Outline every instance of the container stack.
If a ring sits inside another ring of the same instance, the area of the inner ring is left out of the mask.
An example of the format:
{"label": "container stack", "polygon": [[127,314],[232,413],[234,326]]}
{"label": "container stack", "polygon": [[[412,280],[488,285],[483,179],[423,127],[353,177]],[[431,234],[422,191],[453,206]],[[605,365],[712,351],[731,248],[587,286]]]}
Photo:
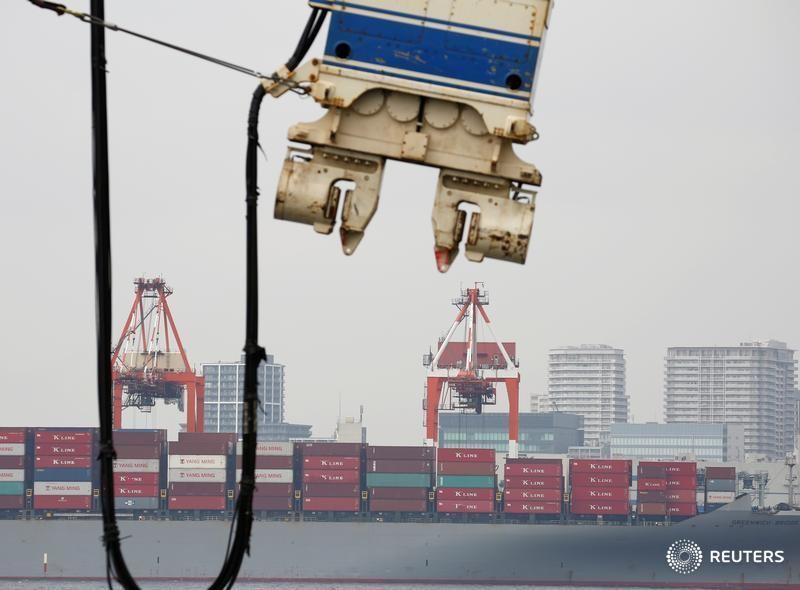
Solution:
{"label": "container stack", "polygon": [[303,511],[339,511],[356,512],[360,511],[362,468],[362,445],[358,443],[303,443],[300,447],[302,454]]}
{"label": "container stack", "polygon": [[667,513],[672,519],[695,516],[697,512],[696,494],[697,474],[697,466],[695,462],[665,462],[666,478],[666,503]]}
{"label": "container stack", "polygon": [[[258,442],[256,449],[256,468],[255,475],[256,487],[253,500],[253,510],[260,511],[281,511],[285,512],[293,510],[294,500],[294,444],[287,442]],[[242,441],[237,443],[236,471],[236,478],[237,486],[241,478],[242,458]]]}
{"label": "container stack", "polygon": [[667,513],[667,503],[666,464],[661,462],[640,461],[637,468],[637,483],[636,487],[637,501],[636,511],[639,517],[645,519],[663,520]]}
{"label": "container stack", "polygon": [[27,428],[1,428],[0,433],[0,510],[20,510],[25,508],[25,469]]}
{"label": "container stack", "polygon": [[584,516],[627,516],[629,512],[629,488],[631,483],[632,469],[632,462],[628,460],[588,460],[572,459],[570,463],[570,510],[573,515]]}
{"label": "container stack", "polygon": [[562,510],[563,480],[563,467],[561,459],[549,459],[519,458],[506,460],[504,471],[505,478],[504,491],[504,512],[514,514],[531,514],[560,515]]}
{"label": "container stack", "polygon": [[712,511],[726,504],[731,502],[735,499],[736,485],[736,476],[735,467],[707,467],[705,475],[705,511]]}
{"label": "container stack", "polygon": [[114,464],[115,508],[123,510],[160,510],[161,491],[166,489],[166,444],[167,436],[165,430],[120,430],[113,433],[115,449],[118,456]]}
{"label": "container stack", "polygon": [[179,441],[169,443],[168,471],[169,487],[169,509],[174,510],[203,510],[222,511],[226,510],[227,490],[233,486],[229,463],[235,441],[236,433],[179,433]]}
{"label": "container stack", "polygon": [[50,510],[88,510],[92,508],[93,472],[92,467],[95,456],[96,429],[59,429],[37,428],[34,432],[33,442],[34,446],[33,509]]}
{"label": "container stack", "polygon": [[433,485],[435,460],[433,447],[368,446],[367,451],[367,469],[366,482],[369,492],[369,510],[373,512],[427,512],[429,494]]}
{"label": "container stack", "polygon": [[495,449],[443,448],[439,448],[437,456],[437,511],[441,513],[494,513],[496,481],[495,470]]}

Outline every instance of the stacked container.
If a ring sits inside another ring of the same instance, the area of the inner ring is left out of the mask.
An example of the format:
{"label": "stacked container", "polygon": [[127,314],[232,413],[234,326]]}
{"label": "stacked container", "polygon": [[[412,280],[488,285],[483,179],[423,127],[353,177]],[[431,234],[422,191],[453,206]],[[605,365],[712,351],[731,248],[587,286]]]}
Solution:
{"label": "stacked container", "polygon": [[736,485],[736,476],[735,467],[707,467],[705,475],[705,507],[706,511],[712,511],[721,506],[731,502],[735,499]]}
{"label": "stacked container", "polygon": [[96,440],[97,430],[89,428],[77,429],[60,429],[36,428],[34,432],[33,508],[39,510],[88,510],[92,509],[93,485],[93,465],[96,454]]}
{"label": "stacked container", "polygon": [[563,467],[561,459],[549,459],[519,458],[506,460],[504,471],[505,478],[504,493],[504,512],[514,514],[531,514],[560,515],[562,510],[563,480]]}
{"label": "stacked container", "polygon": [[637,484],[636,488],[637,498],[637,514],[644,519],[665,519],[667,511],[666,463],[640,461],[637,468]]}
{"label": "stacked container", "polygon": [[169,443],[168,471],[169,487],[169,509],[174,510],[191,510],[222,511],[226,510],[228,490],[233,490],[232,474],[230,468],[236,433],[179,433],[179,441]]}
{"label": "stacked container", "polygon": [[[294,506],[294,444],[287,442],[258,442],[256,449],[256,466],[255,477],[256,487],[253,500],[253,510],[260,511],[280,511],[285,512],[292,511]],[[242,458],[242,441],[237,443],[236,471],[236,479],[237,485],[241,478]]]}
{"label": "stacked container", "polygon": [[495,449],[443,448],[439,448],[437,456],[437,512],[442,513],[494,513],[496,481],[495,470]]}
{"label": "stacked container", "polygon": [[433,484],[435,460],[433,447],[368,446],[367,451],[367,469],[366,482],[369,492],[369,510],[375,512],[427,512],[429,495]]}
{"label": "stacked container", "polygon": [[360,511],[362,470],[362,445],[358,443],[303,443],[300,447],[302,454],[302,491],[304,511],[339,511],[356,512]]}
{"label": "stacked container", "polygon": [[632,469],[632,462],[628,460],[586,460],[572,459],[570,463],[570,510],[573,515],[584,516],[627,516],[629,512],[629,488],[631,483]]}
{"label": "stacked container", "polygon": [[115,508],[122,510],[142,510],[155,511],[162,508],[160,498],[166,494],[166,430],[120,430],[113,433],[117,459],[114,464]]}
{"label": "stacked container", "polygon": [[695,516],[697,512],[696,494],[697,474],[697,466],[695,462],[665,462],[666,478],[666,502],[667,514],[671,519]]}
{"label": "stacked container", "polygon": [[25,508],[25,482],[26,450],[27,428],[1,428],[0,433],[0,510],[20,510]]}

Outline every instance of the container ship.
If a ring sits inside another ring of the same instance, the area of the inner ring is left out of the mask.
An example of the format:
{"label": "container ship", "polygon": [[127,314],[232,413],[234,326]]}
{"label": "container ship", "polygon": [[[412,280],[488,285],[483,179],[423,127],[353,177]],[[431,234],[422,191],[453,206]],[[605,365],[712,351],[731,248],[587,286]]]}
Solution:
{"label": "container ship", "polygon": [[[800,512],[753,512],[749,495],[735,498],[735,471],[729,467],[710,467],[699,471],[695,462],[645,462],[541,458],[507,459],[499,472],[494,450],[372,445],[356,443],[262,443],[258,445],[252,553],[242,572],[242,580],[332,582],[605,585],[649,587],[767,588],[800,587]],[[138,578],[157,580],[203,580],[214,577],[223,554],[237,490],[242,448],[235,434],[181,433],[177,441],[169,441],[163,429],[116,432],[115,500],[122,528],[126,558]],[[105,561],[99,542],[99,475],[95,466],[97,430],[89,428],[0,428],[0,510],[6,539],[16,539],[0,557],[0,578],[105,579]]]}

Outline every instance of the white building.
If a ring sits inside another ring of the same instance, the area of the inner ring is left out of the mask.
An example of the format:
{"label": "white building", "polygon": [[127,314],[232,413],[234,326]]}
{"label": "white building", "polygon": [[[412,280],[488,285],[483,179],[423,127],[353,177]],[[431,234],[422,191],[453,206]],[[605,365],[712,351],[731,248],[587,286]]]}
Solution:
{"label": "white building", "polygon": [[785,343],[771,340],[766,342],[747,342],[735,347],[673,347],[668,349],[665,361],[665,396],[664,401],[665,419],[667,423],[718,423],[743,424],[745,431],[745,451],[749,460],[768,459],[782,460],[794,448],[796,403],[794,393],[796,385],[797,362]]}
{"label": "white building", "polygon": [[581,345],[551,349],[549,353],[549,376],[547,396],[531,400],[532,409],[545,410],[577,414],[584,417],[584,444],[588,446],[607,446],[610,424],[628,422],[629,402],[625,387],[625,362],[623,350],[604,345]]}

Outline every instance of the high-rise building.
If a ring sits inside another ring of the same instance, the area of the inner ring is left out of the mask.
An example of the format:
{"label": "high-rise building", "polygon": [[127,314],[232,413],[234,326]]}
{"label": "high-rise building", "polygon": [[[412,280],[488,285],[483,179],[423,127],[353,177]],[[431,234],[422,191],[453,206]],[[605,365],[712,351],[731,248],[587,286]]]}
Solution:
{"label": "high-rise building", "polygon": [[781,459],[794,448],[796,403],[794,393],[796,385],[797,364],[793,352],[785,343],[772,340],[765,342],[745,342],[736,347],[670,347],[665,360],[665,422],[724,423],[743,424],[745,431],[744,448],[749,458]]}
{"label": "high-rise building", "polygon": [[629,406],[625,385],[625,362],[623,350],[604,345],[581,345],[551,349],[549,353],[549,383],[546,399],[540,396],[536,402],[540,411],[546,408],[553,411],[577,414],[584,418],[584,444],[588,446],[607,445],[610,424],[627,422]]}

